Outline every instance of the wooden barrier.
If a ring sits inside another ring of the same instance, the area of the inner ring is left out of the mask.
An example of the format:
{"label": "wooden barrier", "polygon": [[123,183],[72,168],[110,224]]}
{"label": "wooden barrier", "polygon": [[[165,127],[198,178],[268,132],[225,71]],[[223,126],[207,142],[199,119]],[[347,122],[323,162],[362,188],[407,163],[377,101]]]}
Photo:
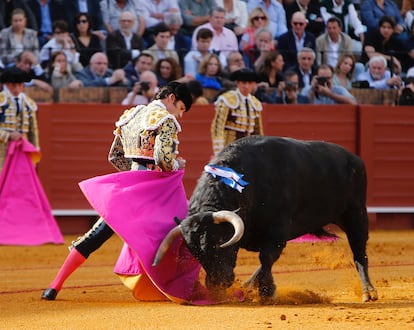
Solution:
{"label": "wooden barrier", "polygon": [[53,103],[54,101],[54,92],[52,91],[49,92],[36,86],[30,86],[24,88],[24,93],[30,97],[34,100],[39,103]]}
{"label": "wooden barrier", "polygon": [[350,90],[350,94],[354,95],[357,100],[358,104],[363,104],[386,105],[395,105],[398,91],[394,89],[387,90],[375,89],[371,88],[365,89],[359,89],[355,88]]}

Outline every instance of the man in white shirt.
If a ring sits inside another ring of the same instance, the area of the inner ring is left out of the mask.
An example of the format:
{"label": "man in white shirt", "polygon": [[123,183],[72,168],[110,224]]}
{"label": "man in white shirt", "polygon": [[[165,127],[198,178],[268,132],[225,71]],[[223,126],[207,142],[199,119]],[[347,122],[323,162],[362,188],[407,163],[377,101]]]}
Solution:
{"label": "man in white shirt", "polygon": [[382,55],[372,56],[368,63],[368,70],[358,75],[357,78],[358,81],[368,81],[371,88],[380,89],[386,89],[399,88],[402,83],[401,77],[397,75],[391,76],[391,72],[387,68],[387,61]]}
{"label": "man in white shirt", "polygon": [[197,42],[197,46],[195,50],[188,52],[184,59],[184,72],[186,75],[189,74],[195,76],[198,72],[198,68],[200,63],[205,56],[210,53],[210,47],[213,36],[213,34],[211,30],[207,28],[202,28],[198,30],[196,38]]}

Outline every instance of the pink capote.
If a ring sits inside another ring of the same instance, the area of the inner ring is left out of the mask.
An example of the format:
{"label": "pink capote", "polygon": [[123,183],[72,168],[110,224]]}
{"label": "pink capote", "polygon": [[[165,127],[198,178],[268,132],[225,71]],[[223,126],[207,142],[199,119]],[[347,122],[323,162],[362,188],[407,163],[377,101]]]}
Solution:
{"label": "pink capote", "polygon": [[33,163],[40,159],[40,153],[31,143],[24,139],[17,141],[11,141],[8,146],[7,155],[3,168],[0,175],[0,244],[7,245],[38,245],[46,243],[62,244],[64,241],[58,226],[52,214],[51,208],[38,177]]}
{"label": "pink capote", "polygon": [[[79,183],[81,189],[93,207],[126,243],[122,250],[114,270],[116,274],[129,275],[141,274],[144,282],[143,289],[149,284],[153,284],[159,291],[158,295],[179,303],[204,304],[215,303],[208,297],[208,291],[199,282],[199,273],[201,266],[186,248],[181,239],[177,240],[158,266],[154,267],[152,265],[158,246],[167,233],[175,226],[174,217],[184,219],[187,212],[187,200],[184,188],[182,183],[183,171],[166,172],[148,171],[127,171],[97,177],[83,181]],[[154,294],[150,292],[142,292],[138,299],[149,300],[154,300]]]}

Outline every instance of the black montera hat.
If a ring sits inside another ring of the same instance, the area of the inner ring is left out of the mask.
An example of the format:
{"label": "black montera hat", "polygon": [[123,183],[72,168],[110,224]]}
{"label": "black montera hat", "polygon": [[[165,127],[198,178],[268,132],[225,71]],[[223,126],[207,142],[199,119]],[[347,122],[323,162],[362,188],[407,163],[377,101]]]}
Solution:
{"label": "black montera hat", "polygon": [[181,100],[184,104],[186,108],[186,112],[190,110],[193,101],[192,100],[192,96],[190,91],[186,84],[173,81],[168,84],[168,87],[172,90],[176,97],[176,99]]}
{"label": "black montera hat", "polygon": [[243,68],[233,72],[230,76],[230,79],[236,81],[242,81],[253,82],[257,82],[258,78],[256,72],[249,68]]}
{"label": "black montera hat", "polygon": [[0,82],[3,83],[22,83],[30,81],[30,77],[29,77],[28,73],[16,67],[10,67],[12,68],[8,68],[3,71],[0,77]]}

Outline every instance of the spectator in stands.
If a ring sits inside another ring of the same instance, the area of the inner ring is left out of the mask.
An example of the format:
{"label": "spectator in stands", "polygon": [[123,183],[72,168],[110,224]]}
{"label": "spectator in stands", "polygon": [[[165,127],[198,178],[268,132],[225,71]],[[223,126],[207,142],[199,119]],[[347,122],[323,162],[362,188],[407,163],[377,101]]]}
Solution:
{"label": "spectator in stands", "polygon": [[198,71],[199,65],[205,56],[210,53],[210,47],[213,36],[213,34],[211,30],[207,28],[202,28],[197,31],[196,40],[196,49],[189,51],[186,55],[184,59],[184,70],[185,74],[189,74],[195,76]]}
{"label": "spectator in stands", "polygon": [[37,31],[38,29],[37,23],[32,11],[28,6],[25,0],[5,0],[0,2],[0,30],[5,28],[11,25],[11,19],[13,10],[18,8],[23,9],[27,20],[27,27]]}
{"label": "spectator in stands", "polygon": [[392,71],[397,74],[401,74],[402,70],[406,71],[407,57],[407,50],[403,42],[397,38],[397,37],[394,33],[396,25],[395,20],[389,16],[383,16],[379,22],[377,31],[369,32],[366,36],[360,61],[365,65],[371,57],[378,55],[383,55],[387,60]]}
{"label": "spectator in stands", "polygon": [[[102,42],[105,38],[105,27],[103,22],[103,18],[100,5],[99,0],[64,0],[64,8],[68,22],[72,21],[74,17],[78,17],[79,13],[85,13],[88,17],[88,24],[90,29],[94,34],[98,36]],[[76,26],[72,26],[71,32],[74,33],[76,32]]]}
{"label": "spectator in stands", "polygon": [[364,72],[358,75],[357,80],[360,81],[368,81],[371,88],[380,89],[389,89],[393,88],[395,89],[399,88],[402,84],[402,80],[400,76],[391,73],[387,68],[387,61],[384,56],[380,55],[375,56],[371,57],[368,63],[368,69]]}
{"label": "spectator in stands", "polygon": [[241,0],[216,0],[216,5],[225,9],[225,27],[233,31],[238,37],[242,35],[247,26],[248,17],[247,6],[245,1]]}
{"label": "spectator in stands", "polygon": [[145,52],[141,52],[139,56],[125,66],[124,69],[125,74],[128,81],[128,86],[134,86],[134,84],[138,81],[139,81],[141,73],[148,70],[152,70],[154,62],[153,57],[151,54],[144,51]]}
{"label": "spectator in stands", "polygon": [[141,104],[146,105],[152,101],[155,95],[158,91],[158,83],[156,75],[153,71],[148,70],[143,72],[142,73],[138,82],[136,82],[131,91],[127,95],[123,101],[122,100],[122,105],[137,105]]}
{"label": "spectator in stands", "polygon": [[[208,28],[213,32],[213,36],[212,41],[210,46],[210,50],[219,54],[223,62],[226,57],[230,51],[238,50],[238,43],[237,38],[234,32],[224,26],[225,20],[225,12],[224,8],[220,7],[215,7],[211,10],[210,15],[209,22],[199,26],[194,31],[192,38],[192,49],[195,49],[197,44],[196,40],[196,36],[199,29],[204,28]],[[225,63],[221,62],[222,66]]]}
{"label": "spectator in stands", "polygon": [[138,1],[134,0],[101,0],[100,4],[104,25],[108,33],[114,32],[114,31],[119,29],[119,19],[122,13],[127,11],[131,13],[136,16],[132,28],[133,31],[142,37],[144,33],[145,29],[145,20],[143,16],[143,9]]}
{"label": "spectator in stands", "polygon": [[35,86],[45,91],[49,92],[53,92],[53,87],[47,82],[47,78],[45,73],[43,69],[39,63],[37,58],[34,53],[28,50],[26,50],[16,56],[15,62],[15,66],[20,69],[24,71],[29,75],[30,81],[24,83],[26,87]]}
{"label": "spectator in stands", "polygon": [[401,34],[404,30],[404,22],[401,15],[400,11],[397,6],[393,0],[364,0],[361,5],[360,12],[361,19],[363,24],[367,26],[368,32],[374,32],[378,30],[378,26],[380,25],[380,21],[383,16],[388,16],[393,18],[395,22],[394,29],[395,34]]}
{"label": "spectator in stands", "polygon": [[283,72],[284,66],[284,62],[282,54],[278,51],[270,51],[267,55],[262,66],[256,71],[258,74],[258,82],[267,88],[272,87],[278,87],[279,83],[283,80],[284,75]]}
{"label": "spectator in stands", "polygon": [[297,60],[298,64],[289,69],[292,70],[298,74],[299,78],[299,89],[301,90],[305,87],[310,86],[312,79],[316,73],[315,66],[315,52],[310,48],[305,47],[300,50],[297,55]]}
{"label": "spectator in stands", "polygon": [[255,40],[255,44],[253,48],[249,49],[243,51],[245,60],[246,66],[256,71],[262,66],[267,56],[270,52],[274,50],[273,36],[271,32],[268,28],[262,28],[256,31]]}
{"label": "spectator in stands", "polygon": [[222,79],[222,83],[223,89],[227,90],[229,89],[233,89],[237,86],[235,81],[231,79],[231,74],[232,76],[233,72],[237,71],[246,67],[243,57],[240,51],[231,51],[227,56],[226,60],[226,64],[221,74]]}
{"label": "spectator in stands", "polygon": [[275,0],[249,0],[247,4],[248,12],[250,13],[255,9],[253,8],[259,7],[263,8],[267,15],[269,19],[269,26],[268,26],[272,33],[275,38],[277,39],[282,35],[288,31],[288,26],[286,20],[286,14],[285,10],[283,6],[279,1]]}
{"label": "spectator in stands", "polygon": [[199,67],[199,72],[197,73],[195,78],[201,83],[203,88],[208,88],[218,90],[222,89],[221,77],[221,73],[222,67],[219,58],[216,54],[212,53],[205,56]]}
{"label": "spectator in stands", "polygon": [[355,66],[356,62],[355,61],[355,57],[351,54],[342,54],[339,58],[336,65],[334,69],[334,73],[333,77],[332,84],[341,86],[349,90],[352,88],[352,83],[354,80]]}
{"label": "spectator in stands", "polygon": [[66,55],[63,51],[59,51],[52,53],[51,65],[49,71],[48,77],[49,81],[53,88],[57,89],[65,87],[74,88],[78,88],[82,87],[82,83],[80,80],[76,79],[72,71],[70,66],[67,62]]}
{"label": "spectator in stands", "polygon": [[153,0],[151,1],[141,1],[142,11],[143,16],[145,20],[145,24],[146,28],[145,34],[153,34],[153,28],[160,23],[165,22],[165,16],[171,13],[180,13],[180,11],[177,0]]}
{"label": "spectator in stands", "polygon": [[100,39],[97,35],[93,33],[91,26],[91,21],[89,15],[86,13],[82,12],[74,16],[74,32],[70,35],[74,43],[76,51],[80,54],[79,61],[82,65],[84,67],[88,65],[91,57],[94,53],[103,51]]}
{"label": "spectator in stands", "polygon": [[298,0],[293,2],[285,7],[286,12],[287,26],[291,26],[292,15],[296,12],[300,11],[304,14],[308,22],[306,26],[306,31],[312,33],[316,37],[323,33],[325,29],[325,25],[321,13],[319,0]]}
{"label": "spectator in stands", "polygon": [[317,63],[322,64],[327,64],[333,67],[335,67],[341,54],[352,53],[352,40],[349,36],[342,32],[341,22],[336,16],[332,16],[332,17],[328,19],[326,26],[326,32],[319,36],[316,40],[316,49]]}
{"label": "spectator in stands", "polygon": [[180,11],[183,17],[183,29],[188,36],[193,35],[194,29],[201,25],[209,22],[211,10],[216,6],[215,0],[180,0],[179,3]]}
{"label": "spectator in stands", "polygon": [[407,77],[405,81],[405,85],[400,88],[398,94],[398,105],[410,106],[414,106],[414,77]]}
{"label": "spectator in stands", "polygon": [[305,31],[307,23],[307,20],[304,14],[300,12],[297,12],[292,15],[291,25],[291,29],[287,32],[279,37],[278,41],[277,48],[282,54],[284,58],[285,62],[285,69],[288,69],[296,65],[297,65],[297,55],[300,50],[304,47],[310,48],[314,50],[316,49],[316,45],[315,36],[310,32]]}
{"label": "spectator in stands", "polygon": [[37,31],[27,28],[26,27],[26,17],[23,9],[18,8],[13,10],[11,17],[11,26],[3,29],[0,32],[0,58],[6,66],[13,63],[16,56],[24,50],[31,50],[37,57],[39,46],[37,36]]}
{"label": "spectator in stands", "polygon": [[171,33],[171,36],[168,44],[167,49],[174,49],[177,53],[179,57],[181,66],[184,66],[184,58],[187,53],[191,47],[191,37],[183,33],[181,29],[183,22],[182,18],[181,13],[177,13],[167,13],[164,18],[164,22],[168,27]]}
{"label": "spectator in stands", "polygon": [[301,94],[309,97],[310,103],[317,104],[357,104],[355,97],[345,88],[341,86],[332,84],[332,80],[334,72],[332,67],[326,64],[323,64],[318,67],[317,71],[317,75],[312,78],[311,85],[304,88],[301,93]]}
{"label": "spectator in stands", "polygon": [[[167,57],[168,58],[158,60],[155,65],[154,69],[154,73],[156,74],[158,82],[158,87],[166,86],[169,82],[173,81],[184,80],[181,68],[179,64],[175,59]],[[194,75],[193,77],[189,79],[194,79]]]}
{"label": "spectator in stands", "polygon": [[160,59],[167,58],[165,57],[170,57],[174,58],[178,62],[180,62],[179,57],[176,51],[172,49],[168,49],[168,44],[170,40],[171,35],[171,31],[170,31],[168,26],[164,23],[160,23],[154,29],[155,33],[154,37],[154,41],[155,41],[154,45],[146,50],[151,53],[153,57],[155,63]]}
{"label": "spectator in stands", "polygon": [[39,56],[39,61],[43,68],[46,68],[50,64],[51,54],[56,51],[61,50],[65,52],[67,59],[68,63],[71,65],[74,72],[80,71],[83,67],[79,61],[80,55],[76,50],[75,45],[69,33],[69,29],[67,23],[62,20],[58,20],[53,23],[53,29],[54,33],[52,38],[41,48]]}
{"label": "spectator in stands", "polygon": [[321,0],[321,14],[324,20],[325,24],[327,24],[329,18],[333,17],[337,17],[341,22],[342,29],[344,33],[352,38],[353,50],[354,53],[360,53],[362,49],[362,45],[364,41],[364,34],[367,29],[360,20],[359,15],[352,1],[350,0]]}
{"label": "spectator in stands", "polygon": [[132,28],[134,26],[135,18],[135,14],[124,10],[119,17],[119,28],[108,34],[106,41],[106,52],[109,62],[109,68],[116,69],[124,67],[129,61],[138,56],[143,48],[143,39],[137,34],[136,34]]}
{"label": "spectator in stands", "polygon": [[248,25],[243,34],[241,38],[240,45],[241,50],[245,51],[254,47],[255,43],[255,35],[258,30],[269,26],[269,19],[267,14],[265,10],[261,7],[256,7],[250,12]]}
{"label": "spectator in stands", "polygon": [[402,0],[401,9],[400,13],[401,13],[402,18],[404,19],[405,27],[407,29],[411,29],[412,23],[414,19],[414,4],[413,0]]}
{"label": "spectator in stands", "polygon": [[88,87],[95,87],[118,86],[128,86],[128,81],[125,76],[125,73],[123,69],[119,69],[113,70],[108,68],[108,59],[105,53],[99,52],[92,55],[89,65],[79,72],[75,73],[76,78],[82,81],[83,86]]}
{"label": "spectator in stands", "polygon": [[203,96],[203,90],[202,86],[200,82],[196,80],[191,80],[186,83],[187,86],[190,91],[193,100],[193,104],[200,105],[205,105],[209,104],[209,102],[206,97]]}
{"label": "spectator in stands", "polygon": [[409,31],[409,36],[407,40],[404,43],[407,50],[406,62],[406,66],[407,72],[410,68],[414,67],[414,19],[413,22],[411,24]]}
{"label": "spectator in stands", "polygon": [[53,37],[54,32],[53,27],[53,23],[58,20],[64,20],[67,24],[65,12],[63,5],[63,1],[57,0],[25,0],[28,6],[34,15],[36,20],[37,26],[39,43],[39,47],[41,47],[48,41]]}

